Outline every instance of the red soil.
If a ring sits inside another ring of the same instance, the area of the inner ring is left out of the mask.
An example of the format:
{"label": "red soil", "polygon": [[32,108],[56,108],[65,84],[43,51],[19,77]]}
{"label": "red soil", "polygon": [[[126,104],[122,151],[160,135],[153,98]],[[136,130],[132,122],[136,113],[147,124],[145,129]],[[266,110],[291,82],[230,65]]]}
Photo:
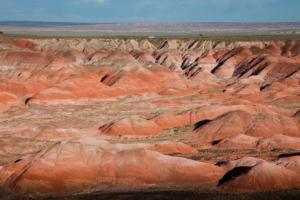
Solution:
{"label": "red soil", "polygon": [[[165,187],[202,186],[233,191],[259,191],[300,188],[299,164],[300,134],[300,46],[298,42],[288,41],[219,42],[195,40],[130,39],[13,39],[0,37],[0,189],[18,193],[55,193],[80,192],[96,190],[104,191],[108,188],[116,188],[129,189],[141,187]],[[296,155],[290,156],[277,156],[282,153],[292,153]]]}

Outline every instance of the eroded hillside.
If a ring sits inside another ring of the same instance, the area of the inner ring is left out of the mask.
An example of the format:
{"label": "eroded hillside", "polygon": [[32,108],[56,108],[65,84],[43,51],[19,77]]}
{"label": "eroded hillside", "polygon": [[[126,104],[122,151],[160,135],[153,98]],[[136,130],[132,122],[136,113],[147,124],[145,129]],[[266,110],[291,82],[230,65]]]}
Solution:
{"label": "eroded hillside", "polygon": [[300,76],[300,44],[292,41],[240,41],[234,42],[175,39],[26,39],[1,37],[0,43],[0,186],[2,191],[24,194],[65,194],[81,192],[104,191],[108,189],[128,189],[156,187],[195,187],[244,192],[290,189],[300,189]]}

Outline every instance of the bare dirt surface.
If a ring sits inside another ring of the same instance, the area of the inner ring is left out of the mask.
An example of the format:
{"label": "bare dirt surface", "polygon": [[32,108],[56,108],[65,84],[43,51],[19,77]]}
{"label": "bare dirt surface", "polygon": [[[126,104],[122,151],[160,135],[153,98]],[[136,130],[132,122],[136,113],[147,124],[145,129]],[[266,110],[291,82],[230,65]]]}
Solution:
{"label": "bare dirt surface", "polygon": [[168,196],[177,199],[181,197],[214,199],[264,199],[272,195],[278,199],[299,198],[300,177],[300,43],[292,40],[272,40],[234,41],[189,39],[69,38],[16,38],[2,36],[0,40],[0,188],[3,198],[45,198],[78,199],[103,198],[126,199],[145,198],[164,199]]}

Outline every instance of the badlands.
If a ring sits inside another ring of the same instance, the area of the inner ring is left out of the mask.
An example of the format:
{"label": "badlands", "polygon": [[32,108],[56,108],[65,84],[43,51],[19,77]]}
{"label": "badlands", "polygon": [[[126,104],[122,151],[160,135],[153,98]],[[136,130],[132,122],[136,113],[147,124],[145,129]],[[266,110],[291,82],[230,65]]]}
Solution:
{"label": "badlands", "polygon": [[137,39],[123,38],[26,38],[1,36],[0,44],[0,198],[9,194],[27,196],[55,196],[91,194],[95,192],[118,191],[131,191],[159,189],[193,188],[204,191],[235,192],[245,193],[290,190],[300,190],[300,42],[289,40],[225,41],[219,40],[144,38]]}

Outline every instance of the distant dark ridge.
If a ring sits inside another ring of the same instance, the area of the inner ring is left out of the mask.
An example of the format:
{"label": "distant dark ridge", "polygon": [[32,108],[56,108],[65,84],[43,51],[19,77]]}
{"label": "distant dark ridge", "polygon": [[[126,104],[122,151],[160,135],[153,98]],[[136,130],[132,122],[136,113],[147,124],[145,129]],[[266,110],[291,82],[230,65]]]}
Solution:
{"label": "distant dark ridge", "polygon": [[85,25],[95,25],[95,23],[85,23],[67,22],[54,22],[30,21],[0,21],[0,26],[11,26],[16,27],[14,26],[21,27],[47,27],[64,26],[68,26]]}

